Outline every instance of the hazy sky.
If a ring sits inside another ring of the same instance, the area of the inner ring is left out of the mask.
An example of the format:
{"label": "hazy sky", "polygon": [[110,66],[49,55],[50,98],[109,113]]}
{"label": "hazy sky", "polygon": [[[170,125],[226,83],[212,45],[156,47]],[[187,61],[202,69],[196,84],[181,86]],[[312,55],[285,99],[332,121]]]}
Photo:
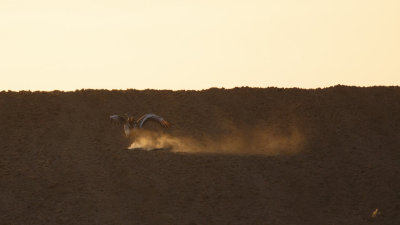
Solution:
{"label": "hazy sky", "polygon": [[314,88],[339,84],[365,86],[376,85],[400,85],[400,0],[245,0],[241,1],[227,0],[70,0],[63,1],[45,0],[0,0],[0,90],[72,90],[84,88],[134,89],[200,89],[212,87],[230,87],[241,86],[264,87],[270,86]]}

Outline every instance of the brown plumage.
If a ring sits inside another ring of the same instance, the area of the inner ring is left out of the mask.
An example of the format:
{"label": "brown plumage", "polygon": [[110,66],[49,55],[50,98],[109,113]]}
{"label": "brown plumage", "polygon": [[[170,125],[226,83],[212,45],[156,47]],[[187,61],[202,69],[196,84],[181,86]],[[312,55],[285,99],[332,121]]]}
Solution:
{"label": "brown plumage", "polygon": [[130,135],[132,129],[138,128],[142,128],[147,121],[152,120],[158,122],[162,127],[167,128],[171,126],[171,124],[163,118],[155,114],[146,114],[141,117],[137,120],[135,120],[132,116],[128,116],[126,113],[125,116],[116,115],[112,115],[111,114],[110,119],[120,124],[124,124],[124,129],[126,136]]}

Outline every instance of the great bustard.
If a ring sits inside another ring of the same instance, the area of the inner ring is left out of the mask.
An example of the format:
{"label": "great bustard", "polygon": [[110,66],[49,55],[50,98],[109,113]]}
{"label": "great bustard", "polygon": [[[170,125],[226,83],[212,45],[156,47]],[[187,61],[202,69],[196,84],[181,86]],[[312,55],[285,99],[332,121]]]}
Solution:
{"label": "great bustard", "polygon": [[126,114],[124,116],[116,115],[112,115],[111,114],[110,119],[120,124],[123,124],[125,133],[126,136],[129,137],[133,129],[140,128],[142,128],[147,121],[149,120],[153,120],[157,122],[163,127],[167,128],[171,126],[171,124],[160,116],[153,114],[146,114],[141,117],[137,120],[133,119],[135,118]]}

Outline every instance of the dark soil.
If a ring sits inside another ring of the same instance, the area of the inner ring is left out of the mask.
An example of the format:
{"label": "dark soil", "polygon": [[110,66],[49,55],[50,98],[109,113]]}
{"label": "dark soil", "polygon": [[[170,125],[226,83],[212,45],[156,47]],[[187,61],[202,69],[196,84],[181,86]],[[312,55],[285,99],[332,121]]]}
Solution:
{"label": "dark soil", "polygon": [[[229,224],[309,225],[382,224],[393,225],[400,224],[400,87],[375,87],[365,88],[337,86],[331,88],[310,90],[269,88],[265,89],[243,88],[194,91],[129,90],[125,91],[87,90],[72,92],[0,92],[0,224],[176,224],[194,225],[214,224],[218,225]],[[108,116],[127,112],[138,116],[151,112],[159,114],[174,124],[171,129],[163,131],[174,137],[186,136],[200,140],[212,138],[217,141],[230,132],[230,128],[250,130],[254,127],[274,130],[283,135],[291,126],[299,129],[304,138],[301,150],[291,154],[246,154],[245,147],[240,154],[212,152],[208,153],[127,150],[128,142],[123,136],[123,129],[110,123]],[[372,213],[377,209],[381,212],[373,218]]]}

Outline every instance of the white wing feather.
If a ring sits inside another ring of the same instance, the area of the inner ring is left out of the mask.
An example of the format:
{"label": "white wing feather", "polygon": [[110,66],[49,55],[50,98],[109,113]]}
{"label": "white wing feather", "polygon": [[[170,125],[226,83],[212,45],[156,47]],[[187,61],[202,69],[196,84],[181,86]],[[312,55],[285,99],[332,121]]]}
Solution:
{"label": "white wing feather", "polygon": [[164,127],[169,127],[170,125],[170,123],[169,122],[165,120],[161,117],[155,114],[145,114],[145,115],[141,117],[138,121],[139,128],[142,128],[146,121],[150,119],[152,119],[158,121],[160,125],[162,125]]}
{"label": "white wing feather", "polygon": [[117,122],[121,123],[125,123],[127,122],[125,118],[119,115],[111,115],[110,118],[111,119]]}

